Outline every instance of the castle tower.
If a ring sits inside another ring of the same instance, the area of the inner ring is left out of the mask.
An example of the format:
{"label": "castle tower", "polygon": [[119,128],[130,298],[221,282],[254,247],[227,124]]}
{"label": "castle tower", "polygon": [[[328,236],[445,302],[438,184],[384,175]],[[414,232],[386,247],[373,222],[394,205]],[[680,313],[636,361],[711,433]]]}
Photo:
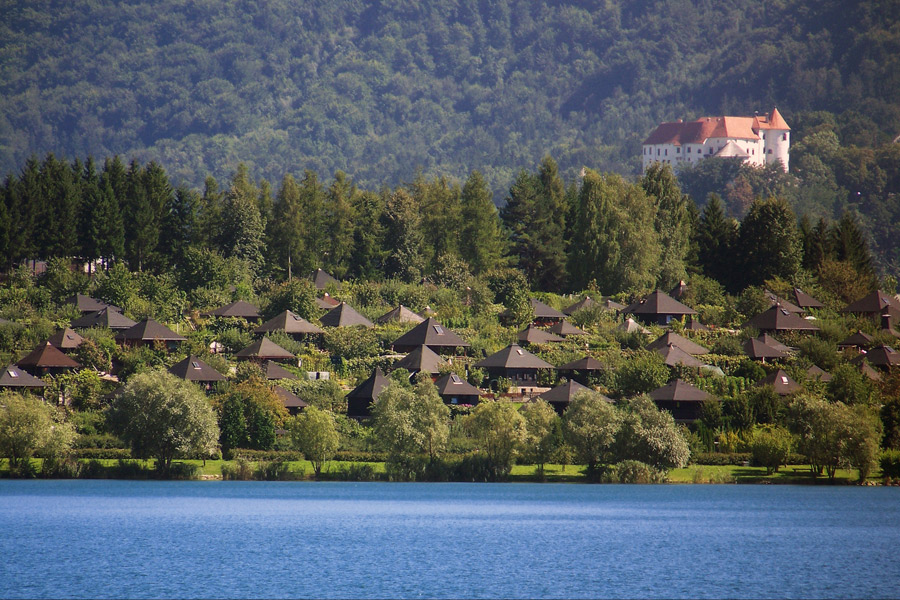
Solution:
{"label": "castle tower", "polygon": [[790,128],[780,113],[777,108],[773,108],[771,114],[761,120],[760,127],[764,140],[765,161],[767,165],[780,162],[783,166],[785,172],[789,172],[789,162]]}

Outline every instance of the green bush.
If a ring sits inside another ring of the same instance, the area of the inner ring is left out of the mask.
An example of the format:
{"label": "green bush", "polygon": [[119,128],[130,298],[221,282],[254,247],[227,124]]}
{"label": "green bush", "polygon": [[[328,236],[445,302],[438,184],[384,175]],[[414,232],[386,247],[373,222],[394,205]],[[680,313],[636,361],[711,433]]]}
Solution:
{"label": "green bush", "polygon": [[692,456],[692,464],[711,466],[741,466],[745,463],[748,463],[751,459],[750,453],[699,453]]}
{"label": "green bush", "polygon": [[646,464],[639,461],[631,460],[626,460],[614,465],[605,471],[603,478],[603,482],[616,483],[642,484],[655,483],[663,483],[666,479],[665,473],[657,470]]}
{"label": "green bush", "polygon": [[880,465],[883,477],[894,479],[900,479],[900,450],[884,450],[880,459]]}

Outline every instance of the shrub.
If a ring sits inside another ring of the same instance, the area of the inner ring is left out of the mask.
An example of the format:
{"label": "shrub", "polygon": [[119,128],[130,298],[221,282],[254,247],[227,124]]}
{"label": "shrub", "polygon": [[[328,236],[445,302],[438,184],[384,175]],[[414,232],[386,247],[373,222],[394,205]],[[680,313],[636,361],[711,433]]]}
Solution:
{"label": "shrub", "polygon": [[604,480],[613,483],[627,483],[636,484],[660,483],[665,481],[665,474],[657,470],[642,462],[633,460],[626,460],[614,465],[605,472]]}
{"label": "shrub", "polygon": [[791,450],[793,443],[792,437],[786,429],[775,426],[768,426],[755,429],[751,446],[751,457],[755,464],[766,467],[767,476],[777,472],[780,466],[786,462]]}
{"label": "shrub", "polygon": [[892,479],[896,479],[900,478],[900,451],[896,450],[884,450],[880,459],[880,465],[883,477]]}

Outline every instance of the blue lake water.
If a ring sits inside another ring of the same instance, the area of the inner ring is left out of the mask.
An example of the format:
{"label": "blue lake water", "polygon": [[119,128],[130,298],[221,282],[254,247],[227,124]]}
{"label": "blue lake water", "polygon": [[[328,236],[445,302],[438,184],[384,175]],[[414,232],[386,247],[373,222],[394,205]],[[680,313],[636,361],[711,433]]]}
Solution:
{"label": "blue lake water", "polygon": [[0,481],[0,597],[366,597],[576,598],[581,597],[897,597],[900,593],[900,488],[690,485],[648,486],[588,485],[60,481],[5,481]]}

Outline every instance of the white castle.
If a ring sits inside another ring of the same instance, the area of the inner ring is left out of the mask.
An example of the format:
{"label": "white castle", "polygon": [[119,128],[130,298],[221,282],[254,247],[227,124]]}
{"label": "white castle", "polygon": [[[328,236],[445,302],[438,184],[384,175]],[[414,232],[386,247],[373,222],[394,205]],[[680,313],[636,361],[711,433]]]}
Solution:
{"label": "white castle", "polygon": [[770,114],[747,117],[724,116],[718,117],[704,117],[692,122],[677,121],[660,124],[643,143],[643,169],[647,168],[655,162],[674,165],[685,163],[692,164],[709,157],[737,157],[752,165],[761,166],[780,162],[785,172],[789,169],[790,128],[775,107]]}

